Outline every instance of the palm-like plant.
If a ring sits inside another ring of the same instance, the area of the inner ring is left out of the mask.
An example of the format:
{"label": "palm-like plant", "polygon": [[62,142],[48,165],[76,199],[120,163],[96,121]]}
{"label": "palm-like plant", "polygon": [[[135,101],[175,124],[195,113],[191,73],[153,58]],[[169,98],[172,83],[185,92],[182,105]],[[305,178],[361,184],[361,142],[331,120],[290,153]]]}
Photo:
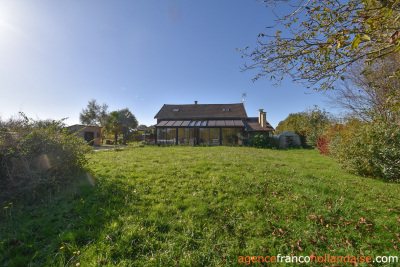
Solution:
{"label": "palm-like plant", "polygon": [[118,135],[121,134],[123,139],[123,144],[127,145],[126,144],[134,129],[136,129],[138,125],[138,122],[136,118],[131,112],[128,108],[127,108],[120,110],[111,112],[108,118],[106,126],[106,130],[114,135],[115,139],[115,145],[118,141]]}

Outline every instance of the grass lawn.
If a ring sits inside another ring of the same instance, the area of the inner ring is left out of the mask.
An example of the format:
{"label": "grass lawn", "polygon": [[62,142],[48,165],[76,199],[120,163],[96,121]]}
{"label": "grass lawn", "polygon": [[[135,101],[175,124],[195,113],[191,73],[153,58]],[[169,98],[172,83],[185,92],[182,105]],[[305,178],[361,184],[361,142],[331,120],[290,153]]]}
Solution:
{"label": "grass lawn", "polygon": [[[133,147],[118,151],[101,151],[90,155],[89,175],[84,180],[96,181],[93,187],[87,182],[74,188],[62,189],[58,197],[46,199],[40,203],[27,205],[22,203],[2,203],[0,218],[0,266],[117,266],[246,266],[238,262],[240,256],[313,255],[356,256],[399,256],[400,242],[400,185],[353,175],[343,171],[333,159],[320,155],[314,150],[268,150],[240,147]],[[381,266],[375,263],[358,266]],[[336,264],[326,263],[318,266],[330,266]],[[286,265],[278,264],[264,264],[270,266]]]}

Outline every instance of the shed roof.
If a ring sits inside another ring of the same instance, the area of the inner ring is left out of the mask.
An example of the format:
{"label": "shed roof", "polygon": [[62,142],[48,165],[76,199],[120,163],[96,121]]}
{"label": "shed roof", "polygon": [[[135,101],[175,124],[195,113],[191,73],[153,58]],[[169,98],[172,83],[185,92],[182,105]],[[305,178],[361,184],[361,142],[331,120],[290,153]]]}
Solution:
{"label": "shed roof", "polygon": [[235,104],[197,104],[175,105],[165,104],[155,116],[154,118],[159,119],[179,120],[202,119],[242,119],[247,118],[247,116],[243,103],[237,103]]}
{"label": "shed roof", "polygon": [[276,134],[276,138],[279,138],[281,136],[298,136],[298,135],[290,131],[286,131],[284,132],[277,135]]}

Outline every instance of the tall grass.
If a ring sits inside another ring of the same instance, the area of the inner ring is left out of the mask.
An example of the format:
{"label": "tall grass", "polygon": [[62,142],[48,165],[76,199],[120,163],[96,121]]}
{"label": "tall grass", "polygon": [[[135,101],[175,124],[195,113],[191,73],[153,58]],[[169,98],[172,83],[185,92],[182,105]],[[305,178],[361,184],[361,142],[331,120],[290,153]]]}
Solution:
{"label": "tall grass", "polygon": [[295,255],[328,254],[340,256],[365,254],[374,257],[378,255],[398,255],[400,226],[399,221],[399,185],[349,174],[341,170],[331,158],[320,155],[314,150],[269,150],[235,147],[138,147],[115,151],[101,151],[90,156],[89,175],[84,179],[95,180],[95,185],[80,186],[49,202],[34,206],[3,203],[0,231],[0,265],[22,266],[92,266],[96,265],[119,266],[244,266],[238,260],[240,256]]}

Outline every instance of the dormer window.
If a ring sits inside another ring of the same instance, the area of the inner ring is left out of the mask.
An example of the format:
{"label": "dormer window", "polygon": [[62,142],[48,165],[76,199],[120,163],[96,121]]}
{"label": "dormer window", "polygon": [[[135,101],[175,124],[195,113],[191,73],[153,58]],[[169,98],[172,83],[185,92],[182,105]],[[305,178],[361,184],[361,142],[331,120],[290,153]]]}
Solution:
{"label": "dormer window", "polygon": [[179,110],[179,108],[175,108],[174,110],[173,108],[173,112],[178,112]]}
{"label": "dormer window", "polygon": [[223,108],[223,111],[226,112],[230,111],[230,108]]}

